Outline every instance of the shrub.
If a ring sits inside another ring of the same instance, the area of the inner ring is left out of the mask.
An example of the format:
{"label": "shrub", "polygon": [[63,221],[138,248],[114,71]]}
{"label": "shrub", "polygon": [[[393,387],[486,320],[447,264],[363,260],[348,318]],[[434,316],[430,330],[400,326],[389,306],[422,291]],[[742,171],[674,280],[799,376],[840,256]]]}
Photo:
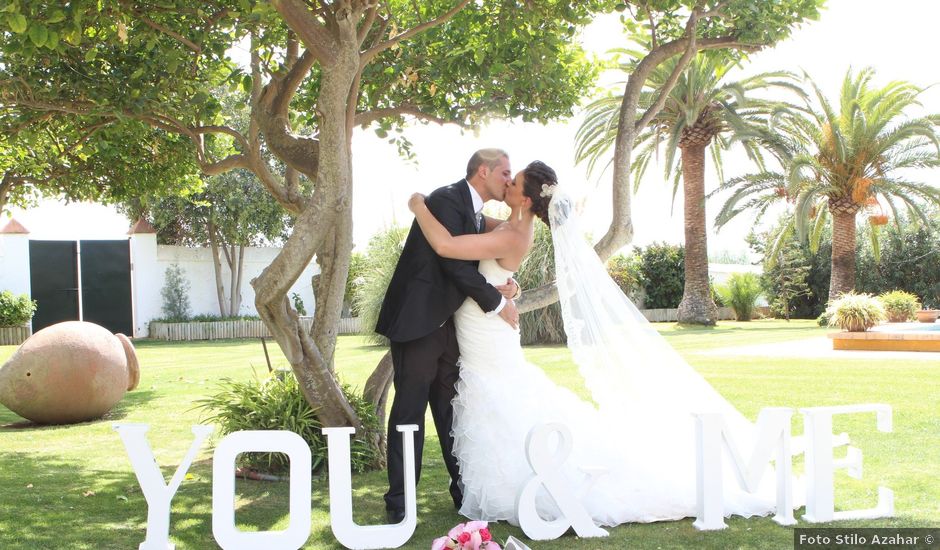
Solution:
{"label": "shrub", "polygon": [[388,341],[385,337],[374,332],[384,297],[402,251],[403,245],[408,233],[408,227],[393,227],[373,236],[370,240],[361,269],[361,283],[355,286],[353,305],[359,314],[361,331],[371,343],[378,345],[387,345]]}
{"label": "shrub", "polygon": [[174,264],[165,270],[165,282],[161,292],[163,303],[162,307],[163,319],[169,322],[183,322],[189,319],[191,312],[191,308],[188,296],[190,285],[181,266]]}
{"label": "shrub", "polygon": [[623,293],[628,297],[633,299],[637,291],[641,286],[641,259],[638,253],[627,255],[619,254],[610,258],[607,262],[607,270],[612,279],[617,283]]}
{"label": "shrub", "polygon": [[829,316],[829,326],[837,326],[850,332],[864,332],[886,318],[885,310],[881,302],[870,294],[858,294],[849,292],[830,303],[827,309]]}
{"label": "shrub", "polygon": [[[534,242],[530,251],[514,277],[524,290],[536,288],[555,280],[554,250],[550,230],[543,223],[536,223]],[[556,302],[546,307],[524,313],[520,316],[520,336],[522,345],[560,343],[566,340],[561,313],[560,304]]]}
{"label": "shrub", "polygon": [[[312,469],[316,470],[327,463],[327,447],[320,423],[300,390],[298,382],[291,370],[279,370],[263,381],[236,382],[229,379],[222,379],[220,392],[197,402],[197,408],[208,413],[207,420],[219,425],[220,435],[246,430],[287,430],[298,434],[308,443],[312,456]],[[374,408],[370,403],[352,391],[348,385],[342,385],[342,391],[364,424],[364,432],[357,431],[351,442],[352,469],[357,472],[365,471],[375,466],[380,458],[371,442],[381,430]],[[238,458],[240,465],[271,473],[286,472],[289,468],[289,459],[285,453],[241,453]]]}
{"label": "shrub", "polygon": [[915,317],[916,311],[920,309],[920,304],[916,295],[900,290],[896,290],[880,294],[879,299],[884,307],[889,322],[907,322]]}
{"label": "shrub", "polygon": [[751,321],[756,302],[761,293],[760,278],[752,273],[733,273],[726,284],[718,286],[717,290],[722,302],[732,308],[738,321]]}
{"label": "shrub", "polygon": [[653,243],[639,252],[641,260],[640,270],[642,283],[645,293],[644,307],[649,308],[676,308],[682,299],[684,284],[684,247],[675,245]]}
{"label": "shrub", "polygon": [[37,303],[35,300],[31,300],[27,294],[15,295],[10,290],[5,290],[0,295],[0,327],[18,327],[24,325],[30,321],[36,311]]}
{"label": "shrub", "polygon": [[359,312],[355,299],[357,288],[364,282],[363,273],[366,263],[366,258],[365,254],[354,252],[351,256],[344,296],[344,310],[343,315],[350,317],[359,317]]}
{"label": "shrub", "polygon": [[879,232],[880,258],[875,258],[867,238],[858,238],[858,263],[856,289],[860,292],[879,294],[896,289],[902,289],[918,296],[925,308],[940,308],[940,248],[937,236],[940,231],[940,212],[935,207],[932,211],[928,210],[929,222],[925,224],[919,219],[912,221],[902,216],[894,223],[881,227]]}
{"label": "shrub", "polygon": [[294,292],[291,295],[293,306],[297,313],[301,316],[306,316],[307,312],[303,302],[302,298],[298,293]]}

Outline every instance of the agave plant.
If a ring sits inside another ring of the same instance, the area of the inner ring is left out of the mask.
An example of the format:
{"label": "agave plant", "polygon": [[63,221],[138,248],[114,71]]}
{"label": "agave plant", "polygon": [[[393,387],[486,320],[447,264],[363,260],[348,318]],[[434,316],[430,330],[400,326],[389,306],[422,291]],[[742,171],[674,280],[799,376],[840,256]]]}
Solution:
{"label": "agave plant", "polygon": [[856,219],[862,211],[871,213],[871,241],[877,256],[879,230],[891,213],[896,220],[903,209],[927,223],[926,203],[940,204],[940,186],[909,180],[908,170],[940,166],[940,115],[909,118],[905,115],[917,105],[921,89],[907,82],[892,82],[881,88],[871,86],[874,70],[867,68],[856,74],[850,69],[844,78],[837,110],[808,76],[804,77],[814,92],[815,101],[807,99],[804,111],[792,110],[777,120],[777,128],[788,143],[789,155],[784,155],[783,170],[761,172],[729,180],[721,188],[733,191],[716,218],[719,227],[747,209],[756,211],[759,217],[772,205],[786,200],[792,204],[792,219],[780,230],[768,258],[776,258],[777,249],[794,234],[809,239],[813,251],[817,250],[825,228],[832,222],[832,271],[829,296],[834,298],[855,288],[856,268]]}
{"label": "agave plant", "polygon": [[395,226],[378,233],[371,238],[360,269],[361,280],[356,284],[353,294],[354,307],[359,313],[361,333],[365,335],[369,342],[376,345],[388,345],[388,339],[374,331],[385,295],[403,248],[409,228]]}
{"label": "agave plant", "polygon": [[[707,240],[705,210],[705,168],[706,151],[711,154],[719,179],[723,179],[721,153],[738,143],[761,170],[764,165],[765,150],[775,155],[784,152],[783,145],[774,133],[768,131],[768,118],[791,106],[777,101],[771,101],[754,96],[754,92],[770,89],[788,89],[801,93],[792,74],[785,72],[762,73],[736,81],[727,80],[728,72],[737,65],[737,60],[715,52],[698,54],[682,74],[666,100],[663,108],[637,140],[633,165],[634,181],[639,182],[651,160],[659,158],[660,148],[665,147],[661,161],[667,180],[672,180],[674,197],[681,187],[684,199],[685,235],[685,286],[678,314],[680,323],[714,324],[717,314],[709,286]],[[593,102],[587,108],[586,118],[576,136],[576,158],[594,169],[615,142],[622,96],[612,95]],[[648,109],[673,71],[678,59],[660,65],[648,80],[639,103],[641,109]],[[620,69],[630,73],[632,65],[625,63]]]}
{"label": "agave plant", "polygon": [[864,332],[886,319],[886,313],[881,301],[869,294],[857,294],[853,292],[847,292],[831,302],[826,312],[829,326],[838,327],[850,332]]}

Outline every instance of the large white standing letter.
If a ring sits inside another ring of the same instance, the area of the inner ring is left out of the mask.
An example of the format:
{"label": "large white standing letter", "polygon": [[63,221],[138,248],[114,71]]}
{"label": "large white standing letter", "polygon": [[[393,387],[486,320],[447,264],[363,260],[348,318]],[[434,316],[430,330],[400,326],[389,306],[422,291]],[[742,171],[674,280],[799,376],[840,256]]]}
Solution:
{"label": "large white standing letter", "polygon": [[195,438],[183,460],[167,486],[145,435],[149,428],[147,424],[112,424],[113,429],[117,431],[125,446],[148,506],[147,530],[145,539],[139,546],[139,550],[172,550],[176,547],[169,543],[169,526],[170,504],[201,445],[213,430],[212,426],[197,425],[192,427]]}
{"label": "large white standing letter", "polygon": [[[291,431],[275,431],[256,430],[233,432],[222,439],[217,446],[213,458],[213,534],[218,544],[225,550],[248,550],[261,548],[284,549],[302,547],[309,536],[311,525],[311,455],[309,446],[302,437]],[[288,455],[290,464],[289,519],[288,528],[282,531],[243,532],[235,527],[235,460],[237,455],[245,452],[280,452]]]}
{"label": "large white standing letter", "polygon": [[739,486],[752,493],[756,491],[776,447],[777,503],[774,521],[782,525],[795,525],[793,514],[790,444],[792,409],[783,407],[761,409],[755,429],[756,437],[750,459],[745,465],[742,460],[736,443],[727,429],[721,415],[716,413],[696,414],[697,472],[697,517],[693,525],[697,530],[715,530],[727,528],[723,518],[723,487],[722,444],[728,449],[735,466],[734,470]]}
{"label": "large white standing letter", "polygon": [[[569,527],[573,527],[579,537],[607,537],[608,532],[594,524],[592,519],[578,500],[562,473],[562,467],[572,450],[572,434],[566,425],[558,423],[548,423],[535,426],[528,434],[526,442],[526,452],[529,464],[535,473],[524,486],[517,498],[516,508],[520,526],[529,538],[536,540],[552,540],[562,535]],[[552,521],[547,521],[538,514],[536,503],[536,495],[541,484],[545,487],[563,514]],[[553,433],[558,435],[558,443],[553,452],[550,443],[550,438]]]}
{"label": "large white standing letter", "polygon": [[327,436],[328,452],[331,527],[334,535],[339,543],[348,548],[359,549],[397,548],[406,543],[414,533],[417,521],[414,440],[414,434],[418,429],[417,425],[397,425],[397,430],[403,433],[405,509],[405,518],[400,524],[390,525],[359,526],[353,521],[350,452],[350,436],[355,433],[355,429],[351,427],[322,428],[322,432]]}
{"label": "large white standing letter", "polygon": [[862,466],[863,454],[861,450],[849,445],[845,459],[833,460],[832,416],[836,414],[845,414],[875,412],[877,416],[877,429],[882,432],[892,432],[892,411],[890,406],[883,404],[863,404],[855,405],[805,408],[801,409],[804,419],[807,447],[806,451],[807,493],[806,514],[802,517],[810,522],[828,522],[834,520],[891,517],[894,513],[893,491],[880,485],[877,507],[871,509],[834,512],[834,468],[845,468],[850,476],[857,479],[862,478]]}

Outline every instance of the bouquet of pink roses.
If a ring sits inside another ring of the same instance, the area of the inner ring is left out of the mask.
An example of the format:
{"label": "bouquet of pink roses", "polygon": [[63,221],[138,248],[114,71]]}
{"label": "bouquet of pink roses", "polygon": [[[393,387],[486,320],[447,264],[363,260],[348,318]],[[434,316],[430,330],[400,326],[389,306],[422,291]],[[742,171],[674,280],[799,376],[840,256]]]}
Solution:
{"label": "bouquet of pink roses", "polygon": [[484,521],[472,521],[459,524],[450,530],[448,534],[433,541],[431,550],[501,550],[500,546],[494,541],[487,527],[488,523]]}

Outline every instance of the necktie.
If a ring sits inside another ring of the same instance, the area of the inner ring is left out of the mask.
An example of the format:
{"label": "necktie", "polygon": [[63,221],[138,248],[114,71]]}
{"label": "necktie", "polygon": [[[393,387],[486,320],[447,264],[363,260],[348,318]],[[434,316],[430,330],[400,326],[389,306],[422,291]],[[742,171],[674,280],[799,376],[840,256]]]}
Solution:
{"label": "necktie", "polygon": [[476,218],[476,222],[477,232],[480,233],[483,231],[483,222],[484,224],[482,212],[477,212],[475,215]]}

